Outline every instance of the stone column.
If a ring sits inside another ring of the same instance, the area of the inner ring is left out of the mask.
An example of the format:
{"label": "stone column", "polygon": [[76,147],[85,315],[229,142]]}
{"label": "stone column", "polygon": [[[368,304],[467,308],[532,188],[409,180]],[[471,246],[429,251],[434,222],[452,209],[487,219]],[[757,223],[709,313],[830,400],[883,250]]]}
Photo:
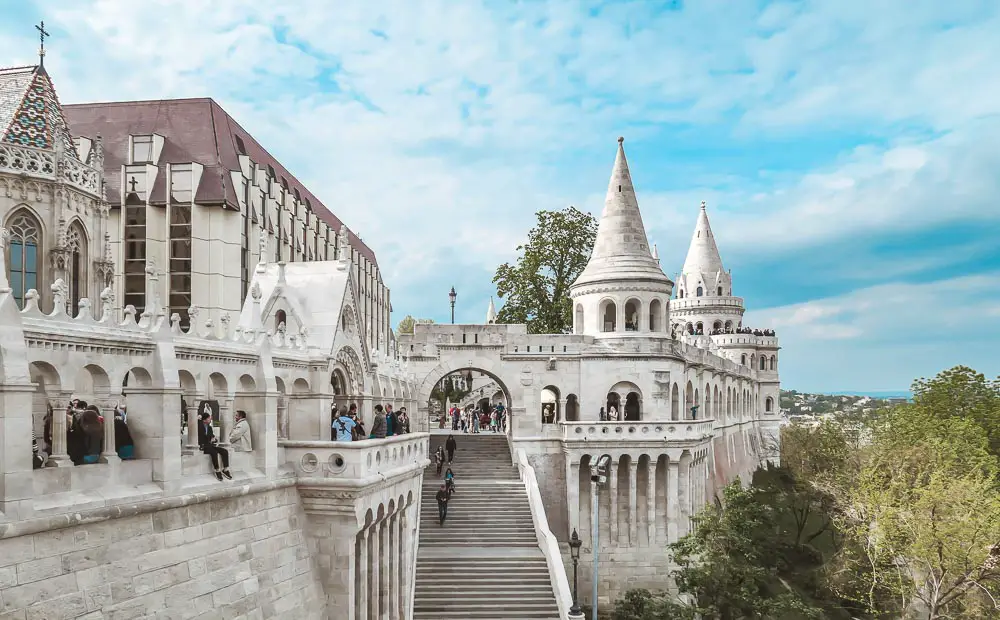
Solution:
{"label": "stone column", "polygon": [[358,620],[366,620],[370,617],[369,610],[370,573],[368,546],[369,546],[369,528],[363,528],[358,535],[360,537],[359,554],[357,561],[356,580],[357,594],[357,611],[356,615]]}
{"label": "stone column", "polygon": [[633,458],[629,472],[629,545],[634,547],[637,543],[637,516],[637,477],[640,459]]}
{"label": "stone column", "polygon": [[407,526],[407,509],[405,508],[399,513],[398,526],[398,538],[399,544],[397,552],[399,560],[398,569],[398,579],[399,587],[397,592],[397,596],[394,606],[398,611],[398,617],[402,620],[406,618],[406,602],[408,597],[410,544]]}
{"label": "stone column", "polygon": [[567,455],[567,470],[566,479],[568,504],[569,532],[576,530],[580,533],[580,487],[579,483],[580,471],[580,462],[571,455]]}
{"label": "stone column", "polygon": [[386,517],[381,522],[379,526],[381,539],[380,544],[380,580],[379,587],[380,605],[379,603],[380,620],[388,620],[390,612],[390,598],[389,594],[391,579],[390,553],[391,549],[390,530],[390,517]]}
{"label": "stone column", "polygon": [[234,400],[227,398],[220,402],[220,428],[218,442],[219,447],[230,449],[229,437],[232,426],[233,406]]}
{"label": "stone column", "polygon": [[617,546],[619,537],[618,503],[618,470],[619,462],[617,459],[613,459],[610,464],[609,479],[610,508],[609,513],[609,543],[613,546]]}
{"label": "stone column", "polygon": [[59,467],[72,466],[67,449],[67,433],[68,429],[66,415],[66,409],[71,399],[71,393],[61,393],[57,398],[50,401],[53,408],[52,429],[52,453],[49,457],[48,462],[50,466]]}
{"label": "stone column", "polygon": [[679,511],[680,519],[678,536],[683,536],[690,531],[691,503],[691,463],[687,462],[679,467],[679,480],[678,489],[680,512]]}
{"label": "stone column", "polygon": [[647,486],[646,490],[647,500],[647,522],[648,542],[651,547],[656,545],[656,488],[655,483],[657,463],[651,456],[647,463]]}
{"label": "stone column", "polygon": [[198,395],[190,395],[190,398],[185,399],[185,412],[187,423],[187,430],[186,445],[183,453],[189,455],[194,454],[199,451],[198,440],[198,403],[202,397]]}
{"label": "stone column", "polygon": [[398,512],[392,515],[389,521],[387,536],[389,543],[389,550],[387,568],[390,570],[388,582],[387,612],[386,615],[389,620],[397,620],[399,616],[398,601],[399,579],[399,551],[398,522]]}
{"label": "stone column", "polygon": [[369,607],[370,611],[369,620],[380,620],[380,602],[381,598],[380,593],[380,561],[381,557],[380,538],[381,523],[377,522],[372,525],[372,530],[370,536],[372,544],[371,555],[371,566],[369,587],[370,593],[370,602]]}
{"label": "stone column", "polygon": [[667,464],[667,473],[665,485],[665,491],[667,502],[667,544],[675,542],[679,539],[679,523],[681,511],[680,501],[681,502],[679,483],[679,461],[671,455]]}
{"label": "stone column", "polygon": [[100,458],[100,462],[109,464],[122,462],[116,451],[115,418],[114,400],[105,400],[100,403],[99,407],[103,416],[103,448]]}
{"label": "stone column", "polygon": [[[282,395],[278,397],[277,404],[277,430],[279,439],[289,439],[288,434],[288,416],[287,412],[288,406],[288,398]],[[331,428],[326,428],[327,433],[331,433]],[[321,436],[320,440],[325,440],[326,436]],[[324,426],[328,426],[324,419]]]}

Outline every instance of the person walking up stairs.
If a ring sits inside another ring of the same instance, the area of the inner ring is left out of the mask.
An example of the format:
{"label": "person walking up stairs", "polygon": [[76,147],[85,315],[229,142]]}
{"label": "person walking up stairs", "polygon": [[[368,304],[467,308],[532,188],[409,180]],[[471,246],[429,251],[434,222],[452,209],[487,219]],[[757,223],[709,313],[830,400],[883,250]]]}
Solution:
{"label": "person walking up stairs", "polygon": [[[557,620],[559,614],[545,559],[538,545],[526,492],[511,459],[506,436],[478,434],[459,437],[451,468],[459,492],[452,495],[448,503],[447,518],[441,526],[435,497],[443,482],[433,466],[424,471],[414,602],[414,620],[487,620],[536,619]],[[431,451],[445,442],[446,436],[434,435],[431,439]]]}

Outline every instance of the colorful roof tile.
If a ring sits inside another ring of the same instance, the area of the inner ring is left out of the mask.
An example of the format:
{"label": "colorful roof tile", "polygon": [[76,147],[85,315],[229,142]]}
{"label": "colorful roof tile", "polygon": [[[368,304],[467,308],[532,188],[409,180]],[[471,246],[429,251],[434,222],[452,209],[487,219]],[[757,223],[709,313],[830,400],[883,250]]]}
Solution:
{"label": "colorful roof tile", "polygon": [[66,152],[76,155],[75,146],[52,82],[42,66],[31,66],[6,69],[0,69],[0,142],[43,149],[54,149],[58,142]]}

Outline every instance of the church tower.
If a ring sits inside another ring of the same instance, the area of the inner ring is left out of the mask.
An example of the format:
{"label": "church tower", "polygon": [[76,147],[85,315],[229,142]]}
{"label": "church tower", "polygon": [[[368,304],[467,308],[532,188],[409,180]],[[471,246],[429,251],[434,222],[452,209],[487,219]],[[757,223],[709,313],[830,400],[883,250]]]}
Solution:
{"label": "church tower", "polygon": [[677,283],[677,298],[671,302],[672,320],[678,331],[691,335],[733,332],[741,325],[744,312],[743,299],[732,295],[732,273],[725,270],[707,214],[706,203],[702,202],[686,259]]}
{"label": "church tower", "polygon": [[633,333],[648,336],[658,334],[669,336],[668,306],[674,283],[664,274],[648,242],[623,147],[623,138],[619,138],[617,152],[592,254],[587,266],[571,287],[570,293],[574,306],[574,333],[598,336],[620,336]]}
{"label": "church tower", "polygon": [[[52,311],[53,287],[60,287],[67,302],[66,313],[76,315],[80,298],[89,298],[92,312],[99,316],[101,311],[100,294],[110,283],[113,272],[108,224],[108,208],[104,195],[103,163],[104,153],[100,138],[72,137],[51,79],[44,66],[44,38],[38,65],[0,69],[0,247],[8,284],[18,305],[23,307],[29,290],[37,290],[40,306],[46,312]],[[47,36],[43,26],[38,26],[39,32]]]}

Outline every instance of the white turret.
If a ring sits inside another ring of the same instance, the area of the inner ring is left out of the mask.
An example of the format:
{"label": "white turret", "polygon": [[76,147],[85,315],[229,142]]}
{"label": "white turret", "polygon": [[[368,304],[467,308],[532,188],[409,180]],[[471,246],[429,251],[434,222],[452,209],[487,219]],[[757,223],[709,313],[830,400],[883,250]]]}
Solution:
{"label": "white turret", "polygon": [[486,324],[494,324],[496,321],[497,315],[492,296],[491,296],[488,307],[486,317]]}
{"label": "white turret", "polygon": [[623,147],[623,138],[618,139],[619,144],[593,251],[587,266],[571,287],[570,295],[574,302],[574,332],[596,335],[620,335],[626,332],[668,334],[668,301],[674,284],[664,273],[649,246]]}
{"label": "white turret", "polygon": [[733,331],[741,325],[744,310],[742,298],[732,296],[732,284],[731,273],[725,270],[707,214],[706,203],[702,202],[687,256],[677,283],[677,298],[671,302],[672,320],[688,333],[696,333],[700,330],[707,335],[716,330]]}

